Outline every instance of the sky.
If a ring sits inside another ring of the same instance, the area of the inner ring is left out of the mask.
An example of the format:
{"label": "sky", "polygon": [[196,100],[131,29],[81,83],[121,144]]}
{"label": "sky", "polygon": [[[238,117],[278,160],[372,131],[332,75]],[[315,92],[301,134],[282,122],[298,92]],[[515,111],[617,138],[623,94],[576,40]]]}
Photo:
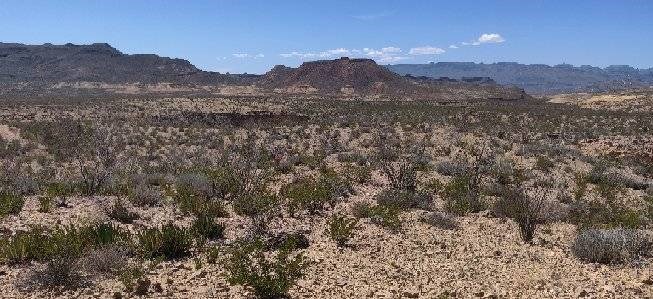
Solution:
{"label": "sky", "polygon": [[605,67],[614,64],[627,64],[641,68],[653,68],[653,0],[478,0],[474,1],[456,0],[438,1],[340,0],[322,1],[300,0],[187,0],[183,1],[169,0],[0,0],[0,42],[74,44],[105,42],[127,54],[152,53],[168,57],[184,58],[203,70],[237,73],[264,73],[277,63],[295,67],[305,61],[337,58],[341,56],[372,58],[381,64],[426,63],[433,61],[465,61],[489,63],[507,61],[526,63],[589,65]]}

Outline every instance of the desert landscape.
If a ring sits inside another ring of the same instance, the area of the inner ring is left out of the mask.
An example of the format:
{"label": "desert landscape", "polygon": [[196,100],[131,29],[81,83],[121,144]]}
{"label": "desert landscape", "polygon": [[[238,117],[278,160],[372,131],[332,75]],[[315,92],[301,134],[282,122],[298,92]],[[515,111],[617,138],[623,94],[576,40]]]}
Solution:
{"label": "desert landscape", "polygon": [[[329,5],[289,1],[275,4],[244,1],[172,1],[161,7],[149,2],[62,1],[27,11],[28,4],[11,0],[0,12],[0,26],[9,32],[0,43],[0,298],[387,298],[653,298],[653,68],[645,68],[649,54],[630,50],[647,48],[645,34],[636,34],[637,46],[629,45],[623,24],[647,33],[651,4],[632,0],[630,9],[610,1],[580,4],[520,2],[519,14],[506,15],[506,0],[471,5],[420,3],[405,11],[398,8],[371,13],[344,15],[350,7],[373,7],[380,3]],[[606,22],[594,6],[614,14],[615,21]],[[160,53],[188,54],[187,58],[169,58]],[[580,63],[536,64],[554,59]],[[56,17],[61,27],[39,23]],[[452,36],[461,32],[478,37],[471,40]],[[323,48],[334,40],[346,47]],[[503,14],[500,19],[484,14],[487,10]],[[560,7],[573,6],[573,19]],[[478,31],[481,26],[503,31]],[[512,56],[521,63],[501,61]],[[619,45],[619,56],[609,44]],[[598,47],[593,41],[609,41]]]}

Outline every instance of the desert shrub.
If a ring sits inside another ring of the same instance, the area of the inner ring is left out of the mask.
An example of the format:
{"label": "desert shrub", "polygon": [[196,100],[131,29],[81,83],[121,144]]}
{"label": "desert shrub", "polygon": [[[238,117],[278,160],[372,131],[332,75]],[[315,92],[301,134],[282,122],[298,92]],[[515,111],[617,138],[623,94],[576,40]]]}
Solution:
{"label": "desert shrub", "polygon": [[351,211],[352,215],[356,218],[368,218],[371,213],[372,206],[370,203],[364,202],[356,202],[351,206]]}
{"label": "desert shrub", "polygon": [[347,169],[347,177],[349,180],[359,184],[365,184],[370,182],[371,180],[372,169],[368,166],[348,166]]}
{"label": "desert shrub", "polygon": [[568,217],[568,221],[582,228],[629,228],[633,229],[643,227],[646,223],[643,213],[626,207],[613,201],[600,202],[592,201],[574,201],[571,205]]}
{"label": "desert shrub", "polygon": [[231,195],[237,194],[242,190],[243,186],[243,180],[239,173],[233,169],[229,168],[225,166],[221,166],[203,170],[203,172],[208,178],[211,185],[212,191],[212,195],[221,198],[225,198]]}
{"label": "desert shrub", "polygon": [[138,282],[145,277],[145,273],[142,267],[136,265],[128,266],[121,271],[118,280],[122,283],[125,288],[127,292],[134,292],[138,285],[142,285],[143,284]]}
{"label": "desert shrub", "polygon": [[468,170],[468,165],[462,162],[452,161],[445,160],[447,161],[442,161],[437,163],[435,167],[436,170],[439,174],[447,176],[458,176],[466,174]]}
{"label": "desert shrub", "polygon": [[130,224],[134,222],[140,216],[136,213],[131,211],[123,204],[121,200],[116,199],[113,203],[107,210],[106,212],[109,218],[110,218],[124,224]]}
{"label": "desert shrub", "polygon": [[9,215],[15,215],[19,213],[22,209],[24,204],[24,200],[23,196],[18,195],[8,192],[4,191],[0,193],[0,218]]}
{"label": "desert shrub", "polygon": [[585,174],[575,174],[574,179],[575,184],[575,188],[573,192],[575,201],[580,201],[584,197],[587,192],[587,187],[589,182]]}
{"label": "desert shrub", "polygon": [[266,250],[279,250],[285,247],[296,250],[309,248],[310,242],[308,238],[304,232],[294,232],[286,233],[288,232],[283,232],[274,235],[270,237],[266,241]]}
{"label": "desert shrub", "polygon": [[304,274],[305,269],[309,266],[309,263],[301,253],[293,255],[292,250],[287,247],[280,249],[274,257],[266,256],[264,242],[259,239],[249,242],[242,242],[233,247],[225,266],[229,283],[242,285],[252,289],[254,295],[258,298],[270,299],[283,298],[287,297],[288,292]]}
{"label": "desert shrub", "polygon": [[520,235],[523,240],[528,243],[532,243],[536,229],[541,224],[546,223],[547,208],[546,195],[547,189],[536,187],[532,188],[516,187],[511,188],[507,188],[504,193],[495,204],[494,211],[498,216],[507,217],[513,219],[519,227],[520,231]]}
{"label": "desert shrub", "polygon": [[649,254],[651,246],[651,242],[642,231],[627,229],[588,229],[578,233],[572,245],[572,253],[578,258],[587,262],[608,264],[617,263],[626,263],[644,255]]}
{"label": "desert shrub", "polygon": [[29,277],[28,288],[36,287],[37,288],[51,290],[73,290],[83,285],[84,277],[81,273],[76,259],[69,256],[59,256],[48,261],[44,266],[33,271]]}
{"label": "desert shrub", "polygon": [[117,273],[123,269],[124,269],[127,264],[127,260],[129,256],[129,252],[126,247],[118,245],[107,245],[105,246],[100,246],[85,253],[80,260],[81,268],[88,273],[101,274],[112,274]]}
{"label": "desert shrub", "polygon": [[535,168],[545,172],[548,171],[555,166],[555,163],[545,156],[538,156],[536,160],[535,167]]}
{"label": "desert shrub", "polygon": [[192,228],[193,232],[200,238],[205,240],[209,240],[218,239],[223,237],[224,230],[224,226],[220,224],[216,223],[212,216],[205,215],[200,215],[193,221]]}
{"label": "desert shrub", "polygon": [[414,164],[406,162],[401,162],[398,167],[394,167],[391,163],[382,163],[381,168],[382,172],[386,175],[390,182],[392,189],[413,192],[417,190],[417,172],[416,167]]}
{"label": "desert shrub", "polygon": [[221,201],[193,193],[191,190],[184,188],[177,190],[177,191],[173,198],[182,213],[193,215],[209,215],[215,217],[223,217],[227,215],[224,205]]}
{"label": "desert shrub", "polygon": [[397,209],[404,210],[414,209],[431,210],[433,202],[431,195],[423,192],[410,191],[395,189],[390,189],[388,190],[384,190],[377,194],[375,198],[378,204],[383,205],[396,207]]}
{"label": "desert shrub", "polygon": [[187,173],[178,176],[176,180],[176,188],[178,193],[182,193],[191,194],[195,196],[205,198],[209,198],[213,196],[213,184],[208,176],[203,174],[191,173]]}
{"label": "desert shrub", "polygon": [[352,213],[355,218],[369,218],[375,224],[379,225],[392,231],[398,231],[401,227],[401,221],[399,217],[400,211],[396,206],[388,205],[377,205],[373,206],[367,203],[356,203],[352,208]]}
{"label": "desert shrub", "polygon": [[311,214],[316,214],[324,209],[326,205],[333,202],[334,198],[334,192],[332,188],[332,184],[328,181],[324,179],[304,179],[299,181],[286,185],[280,191],[281,195],[287,199],[287,205],[290,213],[293,215],[300,211],[307,211]]}
{"label": "desert shrub", "polygon": [[39,208],[38,211],[42,213],[48,213],[51,211],[53,203],[52,197],[46,196],[39,196],[38,199],[39,204]]}
{"label": "desert shrub", "polygon": [[254,231],[256,234],[260,234],[266,231],[267,226],[273,217],[279,213],[278,208],[280,204],[279,197],[264,190],[254,190],[243,194],[234,199],[232,205],[235,213],[242,216],[247,216],[252,219]]}
{"label": "desert shrub", "polygon": [[78,185],[73,182],[63,181],[60,182],[55,182],[49,183],[46,187],[45,196],[53,199],[57,202],[57,206],[62,207],[68,207],[68,198],[75,195],[77,193]]}
{"label": "desert shrub", "polygon": [[432,212],[421,217],[420,220],[425,223],[438,228],[446,230],[453,230],[458,228],[459,226],[457,222],[454,217],[448,214],[440,212]]}
{"label": "desert shrub", "polygon": [[156,206],[160,205],[163,198],[163,193],[160,187],[147,184],[138,184],[129,189],[128,196],[131,203],[136,206],[143,207],[150,206],[148,207]]}
{"label": "desert shrub", "polygon": [[478,188],[478,184],[474,178],[467,175],[454,177],[449,183],[444,185],[440,194],[445,202],[445,208],[447,211],[460,216],[470,213],[480,212],[486,209],[485,203],[481,200]]}
{"label": "desert shrub", "polygon": [[352,238],[357,224],[357,219],[351,219],[345,216],[341,215],[333,215],[327,223],[328,226],[327,233],[332,240],[340,247],[344,247],[349,239]]}
{"label": "desert shrub", "polygon": [[35,228],[28,231],[18,233],[8,238],[3,239],[0,243],[0,249],[1,259],[7,263],[12,264],[34,260],[46,260],[61,256],[66,256],[79,257],[85,249],[111,244],[126,243],[130,238],[127,232],[122,230],[117,227],[110,224],[103,223],[99,223],[83,227],[76,227],[72,225],[60,227],[47,231],[41,228]]}
{"label": "desert shrub", "polygon": [[191,230],[186,228],[178,227],[171,223],[169,223],[159,228],[152,228],[146,229],[136,234],[137,239],[136,248],[144,258],[156,258],[161,257],[169,260],[184,257],[188,255],[193,244],[193,234]]}

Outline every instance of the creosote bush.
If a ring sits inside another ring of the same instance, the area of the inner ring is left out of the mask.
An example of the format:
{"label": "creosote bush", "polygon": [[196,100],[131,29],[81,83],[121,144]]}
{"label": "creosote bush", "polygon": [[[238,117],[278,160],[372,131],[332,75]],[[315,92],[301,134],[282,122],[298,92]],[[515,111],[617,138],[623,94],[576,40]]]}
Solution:
{"label": "creosote bush", "polygon": [[170,260],[184,257],[190,254],[193,243],[193,234],[191,230],[186,228],[175,226],[171,222],[159,228],[149,228],[137,233],[136,238],[137,238],[136,247],[137,251],[145,258],[157,258],[161,257]]}
{"label": "creosote bush", "polygon": [[379,205],[391,206],[403,211],[411,209],[432,210],[433,200],[431,195],[423,192],[402,190],[398,189],[390,189],[388,190],[383,190],[375,196],[375,199]]}
{"label": "creosote bush", "polygon": [[495,204],[494,211],[497,215],[513,219],[519,227],[521,239],[528,243],[532,243],[536,229],[540,224],[544,224],[547,219],[547,206],[546,197],[548,190],[541,187],[531,187],[514,186],[505,189],[503,194]]}
{"label": "creosote bush", "polygon": [[286,298],[289,290],[296,284],[297,280],[303,277],[305,269],[310,265],[302,253],[293,254],[291,246],[285,246],[273,255],[266,254],[264,241],[256,238],[254,241],[237,243],[230,251],[230,257],[226,260],[227,279],[229,283],[242,285],[251,289],[257,298],[268,299]]}
{"label": "creosote bush", "polygon": [[587,262],[608,264],[621,263],[628,263],[642,256],[650,254],[651,246],[651,241],[641,230],[623,229],[587,229],[579,232],[572,245],[572,251],[575,256],[580,259]]}
{"label": "creosote bush", "polygon": [[348,241],[348,240],[352,238],[358,221],[357,219],[351,219],[345,216],[336,214],[331,217],[327,223],[328,226],[327,233],[332,240],[336,242],[339,247],[345,247]]}
{"label": "creosote bush", "polygon": [[4,191],[0,193],[0,218],[9,215],[14,215],[18,214],[22,210],[24,203],[24,199],[22,196],[14,194],[9,192]]}
{"label": "creosote bush", "polygon": [[481,200],[478,183],[473,176],[463,175],[454,177],[451,181],[443,186],[440,194],[445,202],[445,209],[450,212],[456,215],[463,216],[468,213],[474,213],[482,211],[486,209],[485,203]]}
{"label": "creosote bush", "polygon": [[329,181],[325,179],[308,179],[308,178],[283,186],[280,192],[287,200],[287,205],[290,213],[294,215],[301,211],[306,211],[310,214],[316,214],[324,209],[326,205],[332,203],[334,199],[334,191]]}
{"label": "creosote bush", "polygon": [[369,218],[373,223],[383,227],[393,232],[399,231],[401,227],[401,221],[399,217],[400,211],[396,206],[388,205],[382,205],[380,204],[372,206],[372,205],[365,203],[361,203],[354,206],[352,210],[353,215],[358,218]]}
{"label": "creosote bush", "polygon": [[34,228],[28,231],[19,232],[13,236],[6,238],[0,239],[0,260],[6,263],[11,264],[33,261],[43,261],[62,256],[80,257],[86,249],[113,244],[125,244],[130,241],[130,237],[129,233],[117,227],[107,223],[100,223],[87,226],[77,227],[71,225],[67,226],[59,227],[49,231],[41,228]]}

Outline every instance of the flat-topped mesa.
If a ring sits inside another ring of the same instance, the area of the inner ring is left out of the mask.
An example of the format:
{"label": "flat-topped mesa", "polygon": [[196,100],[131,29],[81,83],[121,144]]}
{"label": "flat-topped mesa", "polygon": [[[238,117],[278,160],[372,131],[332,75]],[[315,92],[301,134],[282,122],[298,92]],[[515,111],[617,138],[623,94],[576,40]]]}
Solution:
{"label": "flat-topped mesa", "polygon": [[291,68],[283,66],[276,66],[266,74],[260,84],[265,87],[277,89],[285,89],[300,86],[311,86],[316,92],[325,93],[339,93],[344,89],[349,91],[353,89],[356,93],[379,93],[390,92],[389,88],[402,89],[410,87],[409,81],[379,65],[372,59],[351,59],[346,57],[333,60],[321,60],[302,63],[298,68]]}

